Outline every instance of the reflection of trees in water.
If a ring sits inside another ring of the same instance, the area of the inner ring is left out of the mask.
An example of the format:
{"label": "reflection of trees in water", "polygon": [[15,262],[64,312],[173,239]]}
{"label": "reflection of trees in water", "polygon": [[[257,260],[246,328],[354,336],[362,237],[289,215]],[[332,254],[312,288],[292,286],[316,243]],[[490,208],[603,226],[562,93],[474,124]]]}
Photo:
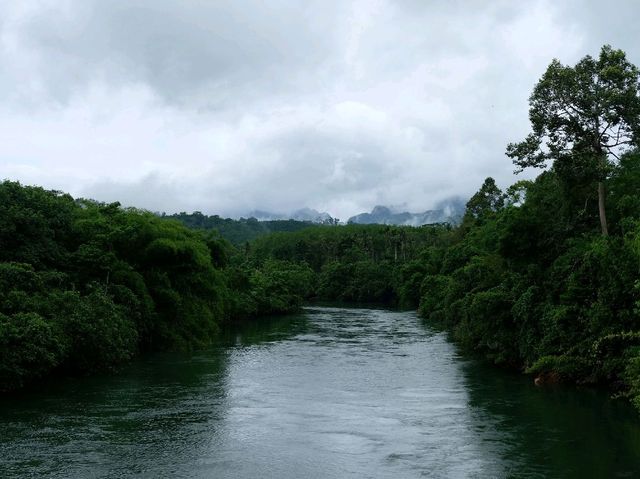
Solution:
{"label": "reflection of trees in water", "polygon": [[231,346],[248,346],[277,341],[285,340],[300,334],[305,333],[308,329],[309,325],[305,314],[292,314],[294,315],[276,316],[268,316],[257,319],[230,325],[223,329],[220,336],[220,344]]}
{"label": "reflection of trees in water", "polygon": [[508,477],[531,477],[532,473],[545,477],[612,477],[618,474],[625,474],[629,477],[640,477],[640,425],[636,412],[624,401],[611,401],[600,391],[564,386],[537,388],[531,378],[496,370],[493,366],[470,360],[463,368],[469,399],[470,416],[476,430],[486,446],[495,454],[499,454],[506,463],[513,465]]}
{"label": "reflection of trees in water", "polygon": [[218,345],[207,351],[191,354],[155,354],[143,356],[116,375],[59,380],[42,389],[0,400],[0,426],[3,432],[0,442],[0,472],[2,477],[32,475],[88,476],[121,471],[131,473],[143,465],[173,471],[182,462],[194,462],[201,454],[207,456],[224,435],[222,420],[229,406],[226,389],[229,354],[228,346],[245,346],[286,339],[306,330],[306,318],[303,314],[266,318],[225,328]]}
{"label": "reflection of trees in water", "polygon": [[200,448],[209,448],[211,439],[216,437],[216,423],[224,414],[226,403],[225,381],[228,353],[222,347],[190,356],[182,354],[159,354],[143,357],[115,376],[82,378],[62,380],[45,391],[4,399],[0,404],[0,428],[4,431],[0,440],[0,474],[4,477],[45,477],[86,477],[104,474],[131,474],[144,467],[157,467],[166,470],[167,464],[180,464],[182,459],[198,457]]}
{"label": "reflection of trees in water", "polygon": [[[144,477],[189,476],[218,460],[237,445],[231,441],[237,422],[229,421],[232,406],[229,375],[233,367],[232,353],[245,347],[285,340],[300,334],[317,334],[319,328],[328,328],[334,341],[358,333],[362,336],[371,327],[378,327],[370,341],[381,340],[381,330],[392,332],[391,325],[402,325],[402,321],[359,323],[357,311],[345,312],[354,316],[353,321],[324,322],[321,317],[308,322],[305,314],[270,318],[232,327],[226,330],[219,346],[192,355],[160,354],[143,357],[116,376],[60,381],[46,390],[3,399],[0,404],[0,477],[117,477],[143,473]],[[634,411],[623,402],[608,401],[603,394],[587,389],[534,387],[531,378],[499,371],[475,361],[458,362],[454,358],[453,371],[443,370],[454,387],[463,386],[467,394],[469,427],[485,452],[483,462],[505,473],[497,477],[609,477],[626,473],[628,477],[640,477],[640,426]],[[437,358],[450,353],[450,344],[434,352],[440,342],[424,343]],[[433,388],[445,388],[445,377],[433,381]],[[237,465],[228,463],[229,476]],[[408,326],[401,331],[417,333]]]}

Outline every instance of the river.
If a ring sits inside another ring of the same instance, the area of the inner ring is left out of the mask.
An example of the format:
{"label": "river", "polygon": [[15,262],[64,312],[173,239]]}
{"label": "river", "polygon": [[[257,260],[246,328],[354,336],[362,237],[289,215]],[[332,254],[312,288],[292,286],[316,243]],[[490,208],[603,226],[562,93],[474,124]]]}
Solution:
{"label": "river", "polygon": [[301,314],[255,322],[228,332],[219,346],[193,355],[159,354],[141,357],[116,375],[61,380],[35,391],[0,399],[0,478],[296,478],[527,478],[568,477],[583,478],[640,477],[640,419],[626,402],[610,400],[604,392],[567,387],[537,388],[529,377],[508,373],[461,356],[445,334],[422,323],[414,313],[364,309],[309,307]]}

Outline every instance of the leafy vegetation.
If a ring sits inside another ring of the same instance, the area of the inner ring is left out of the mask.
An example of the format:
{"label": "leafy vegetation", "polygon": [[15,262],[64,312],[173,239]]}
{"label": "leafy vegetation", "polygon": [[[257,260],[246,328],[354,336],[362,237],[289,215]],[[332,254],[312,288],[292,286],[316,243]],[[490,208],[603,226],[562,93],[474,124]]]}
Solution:
{"label": "leafy vegetation", "polygon": [[14,389],[52,372],[86,373],[113,368],[142,350],[183,349],[205,346],[217,336],[221,322],[234,318],[292,311],[300,306],[304,294],[299,285],[309,285],[307,270],[297,265],[269,262],[250,269],[234,256],[238,254],[232,246],[215,234],[191,230],[176,221],[168,221],[146,212],[85,200],[75,200],[68,195],[7,181],[0,184],[0,390]]}
{"label": "leafy vegetation", "polygon": [[317,299],[337,301],[391,304],[399,304],[406,307],[417,307],[419,295],[409,285],[414,275],[423,269],[422,255],[429,253],[428,247],[439,243],[443,232],[452,229],[447,225],[426,226],[418,228],[383,225],[351,225],[337,227],[315,227],[292,233],[281,233],[265,236],[252,243],[249,253],[252,264],[259,265],[271,258],[282,261],[290,261],[308,266],[315,274],[315,288],[308,292],[308,296]]}
{"label": "leafy vegetation", "polygon": [[538,375],[538,382],[562,380],[608,385],[623,394],[630,394],[640,407],[640,324],[638,320],[640,256],[640,153],[627,147],[637,147],[640,116],[639,73],[626,59],[624,53],[605,46],[597,60],[587,56],[572,68],[554,61],[535,88],[530,101],[533,133],[523,142],[509,145],[507,152],[518,167],[545,166],[550,159],[551,167],[532,182],[520,182],[502,193],[490,178],[469,202],[463,224],[450,234],[450,244],[441,249],[433,266],[436,271],[423,277],[421,312],[427,318],[444,322],[465,347],[499,364],[513,365]]}
{"label": "leafy vegetation", "polygon": [[291,219],[287,220],[279,220],[259,221],[253,217],[236,220],[229,218],[222,218],[218,215],[208,216],[199,212],[189,213],[182,212],[175,214],[161,216],[164,218],[177,220],[190,228],[204,230],[208,231],[215,230],[225,239],[234,245],[239,247],[259,237],[263,236],[276,232],[292,232],[307,228],[315,224],[307,221],[300,221]]}

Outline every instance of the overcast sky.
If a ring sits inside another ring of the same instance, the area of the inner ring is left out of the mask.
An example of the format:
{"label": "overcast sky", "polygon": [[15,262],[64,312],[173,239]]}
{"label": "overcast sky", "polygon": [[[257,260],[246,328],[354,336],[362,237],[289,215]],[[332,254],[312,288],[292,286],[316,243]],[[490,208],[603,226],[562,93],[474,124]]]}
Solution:
{"label": "overcast sky", "polygon": [[486,176],[493,176],[503,188],[514,181],[512,165],[504,153],[507,142],[521,139],[528,132],[527,97],[553,57],[572,64],[586,54],[596,55],[605,42],[626,51],[632,62],[640,64],[638,25],[640,6],[635,1],[451,1],[407,0],[386,1],[146,0],[0,0],[0,177],[102,200],[167,212],[199,210],[208,214],[239,215],[254,209],[285,212],[307,206],[344,218],[382,204],[422,212],[448,196],[473,194]]}

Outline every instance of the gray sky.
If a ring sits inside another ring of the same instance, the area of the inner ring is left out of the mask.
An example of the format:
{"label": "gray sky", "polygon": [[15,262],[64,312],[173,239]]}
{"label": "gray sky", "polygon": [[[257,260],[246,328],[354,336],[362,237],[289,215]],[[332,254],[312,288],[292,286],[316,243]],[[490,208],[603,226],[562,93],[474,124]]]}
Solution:
{"label": "gray sky", "polygon": [[486,176],[493,176],[502,187],[514,182],[513,166],[503,153],[508,142],[521,139],[528,132],[527,99],[533,86],[553,57],[572,64],[586,54],[596,55],[605,42],[625,50],[633,63],[640,64],[638,25],[640,3],[632,1],[439,1],[417,0],[358,1],[162,0],[0,0],[0,177],[67,191],[73,194],[166,212],[200,210],[209,214],[238,215],[253,209],[287,212],[307,205],[345,219],[381,203],[421,212],[447,196],[473,194]]}

